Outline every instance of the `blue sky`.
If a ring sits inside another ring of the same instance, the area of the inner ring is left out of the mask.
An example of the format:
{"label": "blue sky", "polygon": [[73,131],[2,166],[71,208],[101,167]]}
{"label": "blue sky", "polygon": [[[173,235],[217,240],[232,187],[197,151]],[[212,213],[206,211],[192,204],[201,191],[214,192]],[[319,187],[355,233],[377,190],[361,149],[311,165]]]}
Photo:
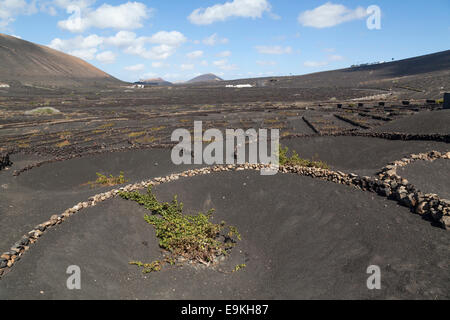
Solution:
{"label": "blue sky", "polygon": [[[78,56],[118,78],[128,81],[136,81],[141,78],[162,77],[169,81],[183,81],[200,74],[211,72],[228,79],[276,75],[302,74],[346,67],[354,64],[405,58],[450,49],[450,0],[409,1],[375,0],[368,1],[274,0],[171,0],[160,1],[94,0],[0,0],[0,32],[10,34]],[[367,12],[367,7],[376,5],[381,11],[381,29],[369,29],[366,22],[375,11]]]}

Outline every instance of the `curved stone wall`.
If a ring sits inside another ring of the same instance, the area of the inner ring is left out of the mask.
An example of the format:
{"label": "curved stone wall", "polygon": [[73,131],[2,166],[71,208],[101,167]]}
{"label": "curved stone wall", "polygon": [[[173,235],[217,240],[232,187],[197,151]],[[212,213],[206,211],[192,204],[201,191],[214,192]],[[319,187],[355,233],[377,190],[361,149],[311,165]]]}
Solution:
{"label": "curved stone wall", "polygon": [[[410,208],[412,212],[419,214],[430,219],[443,228],[450,229],[450,200],[440,199],[438,195],[432,194],[424,194],[403,178],[397,175],[396,169],[418,160],[433,161],[437,159],[450,159],[450,151],[444,154],[436,151],[422,154],[414,154],[409,157],[393,162],[382,168],[377,178],[369,177],[361,177],[355,174],[316,168],[293,166],[283,166],[279,168],[280,172],[301,175],[355,187],[364,191],[375,192],[380,195],[396,201],[402,205]],[[95,206],[99,203],[115,197],[122,191],[134,191],[185,178],[217,172],[228,171],[260,170],[269,166],[258,164],[246,164],[242,165],[221,165],[199,169],[193,169],[164,177],[160,177],[115,189],[95,195],[58,215],[52,215],[49,220],[38,225],[12,246],[9,252],[3,253],[0,257],[0,277],[12,267],[23,255],[43,234],[47,230],[56,225],[60,224],[76,213],[83,209]]]}

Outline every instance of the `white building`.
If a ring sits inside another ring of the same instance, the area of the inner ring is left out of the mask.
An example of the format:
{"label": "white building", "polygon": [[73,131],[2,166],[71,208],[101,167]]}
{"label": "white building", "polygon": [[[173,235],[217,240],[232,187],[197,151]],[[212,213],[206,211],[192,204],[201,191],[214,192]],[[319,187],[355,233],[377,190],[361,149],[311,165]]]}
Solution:
{"label": "white building", "polygon": [[240,84],[236,85],[226,85],[226,88],[250,88],[254,87],[250,84]]}

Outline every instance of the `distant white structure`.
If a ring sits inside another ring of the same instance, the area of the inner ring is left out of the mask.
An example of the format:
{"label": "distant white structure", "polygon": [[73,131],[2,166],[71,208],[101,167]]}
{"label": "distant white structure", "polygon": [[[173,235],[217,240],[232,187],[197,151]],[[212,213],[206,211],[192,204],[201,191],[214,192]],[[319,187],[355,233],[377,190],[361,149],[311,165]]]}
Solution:
{"label": "distant white structure", "polygon": [[145,85],[143,84],[134,84],[125,88],[134,89],[144,89],[145,87]]}
{"label": "distant white structure", "polygon": [[351,68],[363,67],[368,66],[377,65],[386,63],[386,61],[377,61],[379,62],[365,63],[361,64],[351,65]]}
{"label": "distant white structure", "polygon": [[10,86],[11,85],[7,84],[0,83],[0,88],[10,88]]}
{"label": "distant white structure", "polygon": [[226,85],[226,88],[250,88],[254,87],[250,84],[240,84],[236,85]]}

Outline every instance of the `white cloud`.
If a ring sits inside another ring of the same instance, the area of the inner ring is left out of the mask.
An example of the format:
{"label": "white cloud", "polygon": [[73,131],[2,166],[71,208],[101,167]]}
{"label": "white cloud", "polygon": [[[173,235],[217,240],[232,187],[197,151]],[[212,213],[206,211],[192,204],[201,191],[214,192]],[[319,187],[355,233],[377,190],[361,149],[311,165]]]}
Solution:
{"label": "white cloud", "polygon": [[186,55],[189,59],[194,59],[201,58],[203,56],[204,52],[200,50],[195,51],[191,52]]}
{"label": "white cloud", "polygon": [[218,52],[217,57],[218,57],[227,58],[225,57],[230,57],[232,55],[231,51],[223,51],[219,53]]}
{"label": "white cloud", "polygon": [[151,72],[149,73],[147,73],[143,74],[141,78],[143,78],[145,80],[150,80],[150,79],[158,77],[158,74]]}
{"label": "white cloud", "polygon": [[276,46],[257,46],[255,47],[258,52],[262,54],[278,55],[287,54],[291,54],[293,51],[291,47],[287,46],[288,47]]}
{"label": "white cloud", "polygon": [[[186,37],[181,33],[177,31],[161,31],[156,33],[150,37],[137,37],[134,32],[126,31],[120,31],[115,36],[105,39],[105,43],[108,44],[123,48],[124,52],[128,54],[137,55],[147,59],[158,60],[162,60],[166,59],[175,53],[177,48],[185,42],[187,41]],[[146,44],[158,44],[148,49]]]}
{"label": "white cloud", "polygon": [[[116,35],[106,38],[104,38],[104,42],[110,45],[121,48],[129,46],[138,41],[135,33],[130,31],[119,31]],[[145,42],[143,38],[143,42]]]}
{"label": "white cloud", "polygon": [[192,70],[196,67],[192,64],[183,64],[179,67],[183,70]]}
{"label": "white cloud", "polygon": [[309,67],[322,67],[327,65],[331,62],[341,61],[345,59],[343,56],[337,55],[329,55],[325,61],[308,61],[304,62],[304,66]]}
{"label": "white cloud", "polygon": [[109,64],[114,63],[116,59],[116,56],[113,52],[109,51],[105,51],[96,55],[96,60],[104,64]]}
{"label": "white cloud", "polygon": [[238,68],[237,66],[233,64],[229,64],[227,59],[221,59],[223,60],[218,60],[213,62],[213,65],[217,67],[222,70],[229,70],[227,71],[233,70],[237,70]]}
{"label": "white cloud", "polygon": [[35,1],[17,0],[0,0],[0,28],[4,28],[9,24],[15,21],[15,17],[19,15],[30,15],[36,13],[37,11],[35,4]]}
{"label": "white cloud", "polygon": [[102,38],[94,34],[86,37],[78,36],[74,38],[70,39],[64,40],[57,38],[53,39],[49,45],[53,49],[65,52],[69,54],[73,55],[85,60],[93,60],[98,50],[98,46],[100,46],[103,42]]}
{"label": "white cloud", "polygon": [[218,21],[225,21],[233,17],[250,18],[256,19],[257,18],[261,18],[264,12],[271,12],[271,4],[266,0],[234,0],[231,2],[227,2],[223,4],[217,4],[213,6],[205,8],[200,8],[193,11],[188,18],[191,23],[199,25],[208,25]]}
{"label": "white cloud", "polygon": [[344,57],[339,55],[330,55],[328,58],[329,61],[340,61],[344,60]]}
{"label": "white cloud", "polygon": [[158,46],[151,47],[150,49],[145,48],[144,46],[139,44],[140,45],[136,45],[128,47],[124,50],[125,53],[139,56],[146,59],[155,60],[164,60],[168,58],[176,52],[176,48],[168,45],[163,44]]}
{"label": "white cloud", "polygon": [[46,13],[52,16],[56,16],[58,13],[54,2],[51,2],[47,1],[45,2],[39,2],[39,11]]}
{"label": "white cloud", "polygon": [[160,31],[155,34],[147,40],[151,43],[160,44],[164,44],[173,46],[177,46],[182,44],[182,43],[186,42],[186,37],[181,33],[177,31],[173,31],[169,32],[165,31]]}
{"label": "white cloud", "polygon": [[76,6],[82,9],[85,9],[93,5],[96,1],[97,0],[53,0],[46,4],[51,4],[63,9],[67,9],[70,6]]}
{"label": "white cloud", "polygon": [[152,62],[152,64],[151,64],[153,68],[158,68],[169,67],[170,65],[163,62]]}
{"label": "white cloud", "polygon": [[126,71],[135,72],[139,72],[144,70],[145,69],[145,65],[143,64],[138,64],[136,65],[128,66],[124,68]]}
{"label": "white cloud", "polygon": [[82,32],[92,27],[104,29],[109,28],[126,30],[135,29],[143,27],[143,22],[152,14],[152,9],[147,8],[145,4],[137,2],[128,2],[117,6],[113,6],[108,4],[104,4],[96,9],[94,10],[87,6],[91,3],[82,2],[81,6],[75,3],[63,1],[62,5],[66,7],[66,12],[72,15],[66,20],[59,21],[58,26],[71,32]]}
{"label": "white cloud", "polygon": [[228,62],[228,60],[224,59],[222,60],[214,61],[213,63],[214,65],[219,67],[222,66],[226,65]]}
{"label": "white cloud", "polygon": [[181,74],[173,73],[168,73],[164,75],[163,78],[166,79],[178,79],[182,77],[182,75]]}
{"label": "white cloud", "polygon": [[78,49],[68,52],[68,54],[72,55],[84,60],[94,60],[95,58],[95,56],[98,50],[95,48],[90,48],[88,49]]}
{"label": "white cloud", "polygon": [[319,28],[323,28],[332,27],[340,24],[346,22],[354,20],[362,19],[367,16],[367,11],[363,7],[359,7],[353,10],[348,8],[341,4],[334,4],[328,1],[327,3],[312,10],[305,11],[299,15],[298,20],[301,25],[309,27]]}
{"label": "white cloud", "polygon": [[215,33],[210,36],[202,40],[203,44],[211,46],[213,46],[217,44],[226,44],[230,41],[226,38],[220,38],[217,33]]}
{"label": "white cloud", "polygon": [[[116,35],[109,37],[101,37],[94,34],[86,37],[80,36],[70,39],[64,40],[57,38],[50,43],[50,47],[79,57],[83,59],[92,60],[100,47],[112,46],[122,49],[125,54],[137,55],[144,58],[154,60],[162,60],[166,59],[175,53],[178,47],[187,41],[186,37],[181,33],[177,31],[160,31],[149,37],[138,37],[134,32],[126,31],[119,31]],[[146,44],[153,44],[153,47],[148,48]]]}
{"label": "white cloud", "polygon": [[208,66],[209,65],[208,61],[204,60],[203,61],[202,60],[200,64],[203,66]]}

